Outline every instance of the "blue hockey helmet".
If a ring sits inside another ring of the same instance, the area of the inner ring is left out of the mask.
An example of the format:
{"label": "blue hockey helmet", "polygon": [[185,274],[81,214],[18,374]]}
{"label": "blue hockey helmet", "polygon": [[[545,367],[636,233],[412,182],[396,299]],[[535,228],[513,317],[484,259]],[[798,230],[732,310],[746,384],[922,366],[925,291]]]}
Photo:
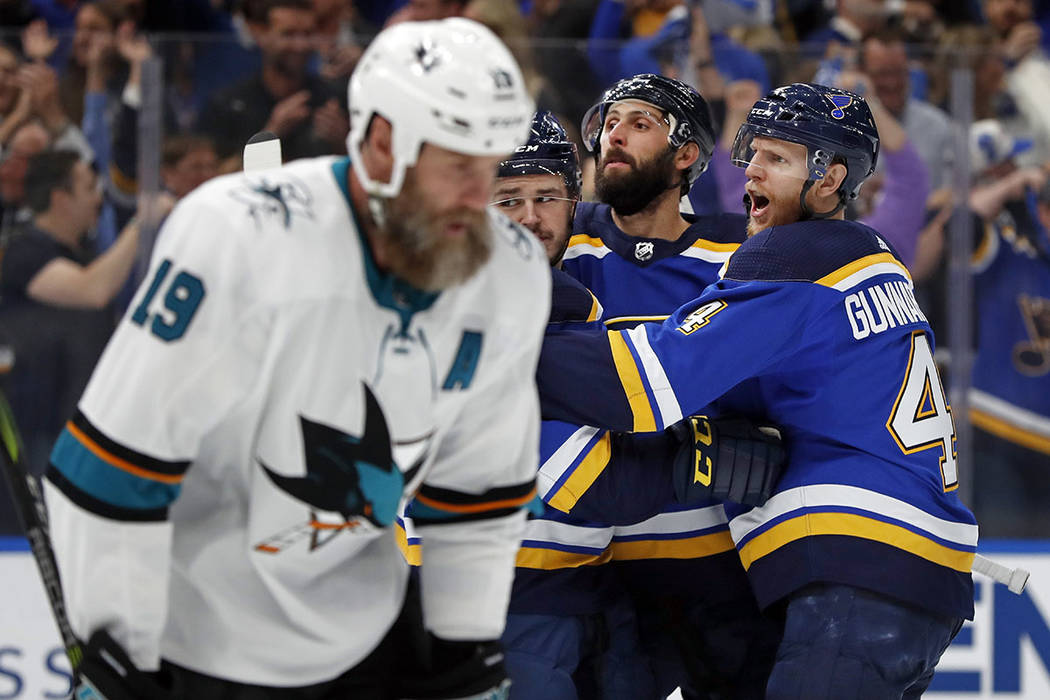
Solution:
{"label": "blue hockey helmet", "polygon": [[804,145],[808,152],[808,183],[803,192],[816,180],[822,179],[833,162],[843,162],[848,172],[838,192],[842,202],[856,197],[862,184],[875,170],[879,149],[879,136],[870,108],[861,96],[838,88],[806,83],[793,83],[773,90],[755,103],[735,138],[731,154],[732,162],[746,168],[754,154],[751,144],[754,137],[767,137]]}
{"label": "blue hockey helmet", "polygon": [[510,157],[499,164],[497,177],[502,178],[526,175],[545,174],[559,175],[563,178],[570,198],[579,199],[582,185],[582,176],[576,146],[567,136],[565,129],[551,112],[542,109],[534,115],[529,137],[525,144],[518,147]]}
{"label": "blue hockey helmet", "polygon": [[615,103],[627,100],[640,100],[663,110],[669,128],[668,143],[675,150],[689,142],[696,143],[700,151],[699,156],[687,172],[687,182],[691,185],[706,169],[714,151],[715,136],[708,105],[702,96],[688,84],[678,80],[654,74],[642,74],[619,81],[604,92],[596,104],[589,109],[582,120],[581,129],[584,145],[594,154],[596,159],[600,156],[600,139],[608,110]]}

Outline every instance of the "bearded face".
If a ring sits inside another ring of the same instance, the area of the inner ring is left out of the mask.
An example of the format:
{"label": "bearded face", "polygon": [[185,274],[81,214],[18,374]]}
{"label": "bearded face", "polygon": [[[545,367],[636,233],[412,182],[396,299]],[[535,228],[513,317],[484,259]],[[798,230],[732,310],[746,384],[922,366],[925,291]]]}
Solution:
{"label": "bearded face", "polygon": [[674,163],[675,151],[668,145],[655,155],[640,162],[621,148],[613,146],[603,149],[595,175],[595,190],[599,200],[610,205],[619,216],[629,216],[640,212],[648,207],[661,195],[671,189],[676,189],[681,176]]}
{"label": "bearded face", "polygon": [[492,251],[492,236],[485,211],[459,206],[440,209],[433,206],[420,188],[414,172],[410,170],[406,175],[404,184],[398,196],[386,202],[385,220],[380,229],[380,238],[384,241],[385,259],[390,272],[417,288],[426,291],[438,291],[466,282],[489,258]]}

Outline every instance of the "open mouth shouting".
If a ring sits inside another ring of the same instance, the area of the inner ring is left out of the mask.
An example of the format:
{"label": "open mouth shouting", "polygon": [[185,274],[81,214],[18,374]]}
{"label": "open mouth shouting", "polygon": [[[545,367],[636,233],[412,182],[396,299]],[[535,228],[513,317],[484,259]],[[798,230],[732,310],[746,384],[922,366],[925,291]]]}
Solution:
{"label": "open mouth shouting", "polygon": [[759,221],[768,213],[770,203],[770,199],[751,188],[747,189],[749,204],[749,209],[748,213],[751,219]]}

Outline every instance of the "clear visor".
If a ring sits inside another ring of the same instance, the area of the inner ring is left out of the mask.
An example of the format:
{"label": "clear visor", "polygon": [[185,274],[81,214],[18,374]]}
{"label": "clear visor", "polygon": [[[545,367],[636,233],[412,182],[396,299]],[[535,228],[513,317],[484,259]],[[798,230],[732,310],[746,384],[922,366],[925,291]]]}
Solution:
{"label": "clear visor", "polygon": [[491,206],[511,217],[531,206],[538,212],[552,210],[567,209],[578,200],[572,198],[548,195],[519,195],[489,202]]}
{"label": "clear visor", "polygon": [[669,115],[665,116],[657,107],[640,101],[628,100],[600,102],[589,109],[581,123],[581,134],[585,147],[592,152],[597,151],[599,138],[603,132],[610,131],[617,126],[640,130],[656,128],[665,131],[669,135],[674,129],[674,119]]}
{"label": "clear visor", "polygon": [[[735,166],[747,169],[752,173],[760,169],[766,177],[791,178],[803,182],[811,178],[811,170],[814,166],[810,161],[809,149],[804,145],[756,134],[746,122],[739,129],[730,153],[730,160]],[[822,171],[817,177],[823,177]]]}

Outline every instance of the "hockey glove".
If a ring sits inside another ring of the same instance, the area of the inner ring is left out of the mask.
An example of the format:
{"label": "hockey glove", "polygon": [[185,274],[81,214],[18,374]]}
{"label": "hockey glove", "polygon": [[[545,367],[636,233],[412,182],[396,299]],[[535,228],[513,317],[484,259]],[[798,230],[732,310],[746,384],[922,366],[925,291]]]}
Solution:
{"label": "hockey glove", "polygon": [[174,697],[172,691],[161,682],[162,674],[144,672],[137,669],[124,650],[104,629],[93,633],[84,650],[84,657],[78,669],[72,697],[76,700],[165,700]]}
{"label": "hockey glove", "polygon": [[400,696],[406,700],[508,700],[510,683],[503,662],[504,655],[499,641],[452,641],[441,639],[428,632],[428,650],[426,667],[402,679]]}
{"label": "hockey glove", "polygon": [[785,461],[785,454],[778,429],[766,425],[758,425],[745,418],[720,418],[712,419],[696,414],[671,426],[671,431],[681,442],[674,460],[673,475],[676,499],[685,506],[707,499],[725,500],[745,505],[760,506],[771,496]]}

